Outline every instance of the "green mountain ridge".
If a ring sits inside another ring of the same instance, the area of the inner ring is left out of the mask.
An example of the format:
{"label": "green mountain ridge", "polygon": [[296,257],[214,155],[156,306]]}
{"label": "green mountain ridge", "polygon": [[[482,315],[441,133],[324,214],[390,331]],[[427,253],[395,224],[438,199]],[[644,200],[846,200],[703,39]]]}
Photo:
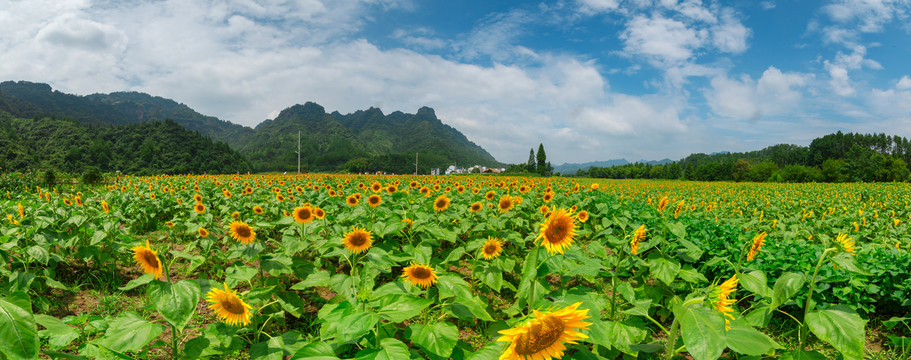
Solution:
{"label": "green mountain ridge", "polygon": [[432,108],[422,107],[415,115],[396,111],[386,116],[376,107],[345,115],[335,112],[328,114],[322,106],[311,102],[286,108],[275,119],[265,120],[253,129],[199,113],[187,106],[172,100],[137,92],[120,92],[82,96],[67,94],[53,90],[49,85],[24,81],[0,83],[0,110],[19,118],[38,119],[52,117],[75,120],[81,124],[93,126],[119,126],[157,121],[169,120],[218,142],[223,142],[246,157],[255,171],[297,171],[297,131],[301,132],[301,168],[306,171],[383,171],[401,173],[414,171],[414,156],[418,153],[420,173],[428,173],[433,166],[443,168],[454,163],[502,166],[487,151],[470,141],[462,133],[438,119]]}

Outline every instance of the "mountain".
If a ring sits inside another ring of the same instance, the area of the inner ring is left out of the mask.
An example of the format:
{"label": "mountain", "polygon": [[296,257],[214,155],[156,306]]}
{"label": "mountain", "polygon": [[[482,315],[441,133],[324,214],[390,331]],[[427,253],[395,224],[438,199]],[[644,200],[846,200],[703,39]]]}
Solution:
{"label": "mountain", "polygon": [[222,141],[234,148],[242,147],[252,133],[252,129],[198,113],[187,106],[168,99],[137,92],[117,92],[109,94],[96,94],[85,96],[72,95],[53,90],[49,85],[40,83],[7,81],[0,83],[0,110],[21,118],[39,118],[54,115],[58,117],[72,118],[84,124],[93,125],[124,125],[170,119],[187,129],[196,131],[216,141]]}
{"label": "mountain", "polygon": [[138,175],[202,173],[230,173],[251,171],[250,165],[244,157],[223,143],[213,141],[172,121],[139,123],[119,126],[99,126],[82,124],[78,121],[48,117],[34,119],[14,117],[8,113],[0,111],[0,170],[27,171],[31,169],[66,171],[77,174],[83,172],[90,166],[98,167],[103,172],[119,172]]}
{"label": "mountain", "polygon": [[566,163],[554,167],[554,172],[558,172],[562,174],[575,174],[579,170],[586,170],[592,167],[609,167],[630,164],[626,159],[620,158],[622,159],[615,159],[603,161],[598,161],[582,163]]}
{"label": "mountain", "polygon": [[300,160],[302,171],[382,171],[398,173],[414,172],[416,155],[420,173],[429,173],[432,167],[444,168],[453,163],[490,166],[503,166],[485,150],[472,142],[459,131],[443,123],[431,108],[423,107],[413,115],[397,111],[385,116],[380,109],[372,108],[344,115],[337,112],[328,115],[322,106],[311,102],[286,108],[274,119],[266,120],[253,129],[201,114],[187,106],[168,99],[137,92],[120,92],[79,96],[55,91],[48,84],[8,81],[0,83],[0,111],[21,119],[61,119],[92,127],[120,126],[167,120],[218,142],[223,142],[246,157],[255,171],[296,171],[298,164],[298,132],[300,132]]}

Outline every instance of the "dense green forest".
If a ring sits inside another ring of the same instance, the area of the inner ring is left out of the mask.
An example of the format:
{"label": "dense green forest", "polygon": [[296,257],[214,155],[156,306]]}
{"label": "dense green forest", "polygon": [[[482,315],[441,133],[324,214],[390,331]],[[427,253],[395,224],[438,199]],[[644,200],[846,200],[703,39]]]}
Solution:
{"label": "dense green forest", "polygon": [[577,172],[576,176],[622,179],[683,179],[709,181],[803,182],[843,182],[854,181],[873,182],[906,181],[911,179],[909,168],[911,161],[911,141],[903,137],[883,134],[867,134],[843,133],[839,131],[813,140],[809,146],[802,146],[782,144],[771,146],[761,150],[741,153],[693,154],[679,161],[658,165],[637,163],[611,167],[594,167]]}
{"label": "dense green forest", "polygon": [[0,110],[0,171],[50,170],[80,173],[93,166],[104,172],[117,172],[140,175],[167,174],[230,173],[251,171],[251,167],[245,158],[222,142],[215,142],[197,132],[185,129],[174,121],[152,122],[115,126],[85,125],[74,119],[59,119],[52,117],[27,119],[14,117]]}
{"label": "dense green forest", "polygon": [[376,108],[345,115],[335,112],[329,115],[322,106],[310,102],[285,109],[274,119],[265,121],[253,129],[197,113],[189,107],[171,100],[136,92],[123,92],[77,96],[54,91],[48,84],[6,81],[0,84],[0,109],[15,117],[28,119],[59,118],[73,119],[77,123],[95,128],[170,120],[185,128],[226,144],[247,158],[254,171],[296,171],[298,164],[298,131],[301,135],[300,163],[302,171],[330,171],[410,173],[414,171],[414,160],[417,153],[420,173],[429,173],[431,168],[444,168],[453,164],[466,165],[503,166],[484,149],[468,140],[463,134],[439,120],[432,109],[423,107],[415,114],[396,112],[386,115]]}

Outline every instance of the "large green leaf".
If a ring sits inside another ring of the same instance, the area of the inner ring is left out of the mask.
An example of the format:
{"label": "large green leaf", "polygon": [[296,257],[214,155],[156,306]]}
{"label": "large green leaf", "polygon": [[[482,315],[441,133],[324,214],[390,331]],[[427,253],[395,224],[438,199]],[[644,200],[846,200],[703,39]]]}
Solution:
{"label": "large green leaf", "polygon": [[278,336],[275,336],[264,342],[258,343],[251,346],[249,353],[251,360],[282,360],[283,356],[283,346],[282,337]]}
{"label": "large green leaf", "polygon": [[38,331],[40,336],[48,338],[48,345],[51,350],[56,350],[68,346],[73,340],[78,339],[80,335],[77,329],[52,316],[40,314],[34,316],[37,323],[45,327],[45,330]]}
{"label": "large green leaf", "polygon": [[673,312],[680,322],[680,331],[688,352],[692,355],[695,360],[711,360],[718,359],[726,347],[725,322],[721,312],[706,307],[700,304],[693,304],[689,306],[678,305]]}
{"label": "large green leaf", "polygon": [[857,262],[855,257],[845,252],[841,252],[830,259],[842,268],[851,272],[862,275],[871,276],[874,275],[866,270],[859,264]]}
{"label": "large green leaf", "polygon": [[651,274],[657,277],[661,281],[667,285],[671,285],[681,268],[681,266],[679,262],[661,257],[656,253],[652,253],[647,261]]}
{"label": "large green leaf", "polygon": [[10,359],[37,359],[39,350],[39,342],[37,328],[31,309],[31,301],[24,292],[14,292],[8,296],[0,298],[0,351]]}
{"label": "large green leaf", "polygon": [[236,352],[241,349],[244,345],[243,341],[236,334],[239,328],[221,323],[216,323],[206,327],[201,335],[192,339],[185,344],[183,352],[186,359],[197,359],[201,357],[212,356],[217,356],[222,357]]}
{"label": "large green leaf", "polygon": [[758,270],[740,274],[740,285],[745,289],[766,298],[772,297],[772,290],[768,285],[768,281],[765,272]]}
{"label": "large green leaf", "polygon": [[753,328],[742,318],[731,321],[730,329],[726,333],[727,346],[731,349],[739,353],[753,356],[757,356],[768,353],[773,349],[781,348],[781,346],[767,335]]}
{"label": "large green leaf", "polygon": [[200,296],[200,287],[196,281],[192,280],[185,280],[175,283],[162,282],[157,280],[149,283],[147,287],[147,293],[151,302],[162,317],[170,324],[177,327],[178,331],[183,329],[195,313]]}
{"label": "large green leaf", "polygon": [[153,276],[147,273],[137,278],[130,281],[122,287],[117,288],[122,291],[127,291],[137,287],[143,285],[147,284],[153,280],[154,280]]}
{"label": "large green leaf", "polygon": [[390,295],[381,299],[382,307],[378,310],[378,314],[383,318],[391,322],[398,323],[418,315],[429,306],[435,302],[432,300],[409,295],[403,296]]}
{"label": "large green leaf", "polygon": [[139,351],[153,340],[165,330],[162,325],[150,322],[142,318],[135,312],[130,311],[122,314],[115,319],[109,326],[103,337],[96,341],[100,345],[114,351],[119,352]]}
{"label": "large green leaf", "polygon": [[[355,356],[355,360],[402,360],[411,358],[409,352],[408,348],[405,344],[398,340],[393,338],[385,338],[380,341],[380,349],[367,349],[359,351]],[[315,357],[309,357],[305,359],[318,359]]]}
{"label": "large green leaf", "polygon": [[448,323],[443,322],[439,323],[426,325],[420,324],[413,324],[408,327],[410,334],[409,339],[426,351],[443,358],[448,358],[452,352],[458,340],[458,329],[455,325]]}
{"label": "large green leaf", "polygon": [[842,305],[837,305],[824,310],[816,310],[807,314],[805,321],[807,325],[814,334],[822,340],[830,344],[842,353],[845,359],[861,359],[863,355],[865,333],[864,329],[866,321],[862,319],[849,307]]}
{"label": "large green leaf", "polygon": [[772,301],[769,310],[770,312],[776,309],[792,297],[803,286],[806,281],[806,276],[802,274],[789,272],[781,275],[776,281],[773,287],[772,294]]}
{"label": "large green leaf", "polygon": [[638,351],[630,347],[636,345],[644,341],[648,332],[646,327],[637,319],[631,319],[622,322],[608,321],[592,321],[593,323],[589,328],[589,340],[593,343],[603,346],[608,349],[613,347],[627,354],[634,356],[638,356]]}

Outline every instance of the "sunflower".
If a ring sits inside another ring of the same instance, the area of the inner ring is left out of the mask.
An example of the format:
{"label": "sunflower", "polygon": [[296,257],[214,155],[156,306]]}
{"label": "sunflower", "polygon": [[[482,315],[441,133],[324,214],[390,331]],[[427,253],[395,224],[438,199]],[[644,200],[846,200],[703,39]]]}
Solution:
{"label": "sunflower", "polygon": [[546,202],[548,202],[552,200],[554,195],[552,192],[546,192],[543,196],[543,200]]}
{"label": "sunflower", "polygon": [[[24,209],[21,203],[18,203],[17,205],[17,209],[19,216],[20,220],[24,218]],[[107,204],[103,201],[102,202],[103,206]]]}
{"label": "sunflower", "polygon": [[582,210],[577,215],[578,220],[583,223],[585,223],[589,217],[588,211]]}
{"label": "sunflower", "polygon": [[161,279],[163,272],[163,268],[156,251],[152,250],[147,239],[146,246],[139,245],[132,248],[134,260],[142,267],[144,272],[152,275],[154,279]]}
{"label": "sunflower", "polygon": [[714,301],[715,308],[725,316],[725,326],[726,330],[730,329],[730,320],[735,319],[731,313],[734,311],[730,306],[736,302],[736,300],[728,298],[729,295],[735,291],[739,280],[735,273],[731,278],[727,280],[719,286],[714,287],[711,296]]}
{"label": "sunflower", "polygon": [[345,237],[341,240],[347,250],[355,254],[358,254],[367,251],[372,245],[371,232],[363,228],[353,227],[351,231],[345,234]]}
{"label": "sunflower", "polygon": [[514,202],[512,198],[508,195],[504,195],[499,199],[498,206],[498,210],[501,212],[506,212],[510,211],[513,207],[514,206]]}
{"label": "sunflower", "polygon": [[415,188],[419,186],[419,183],[416,181],[412,181],[409,183],[409,187],[411,188]]}
{"label": "sunflower", "polygon": [[392,194],[398,191],[397,186],[391,184],[386,187],[386,189],[387,193]]}
{"label": "sunflower", "polygon": [[198,213],[198,214],[202,214],[204,213],[206,209],[205,205],[201,203],[197,203],[194,207],[194,211]]}
{"label": "sunflower", "polygon": [[668,199],[665,195],[665,197],[662,197],[657,207],[657,211],[661,212],[662,211],[665,209],[668,203]]}
{"label": "sunflower", "polygon": [[378,192],[382,190],[382,186],[378,181],[374,181],[370,186],[370,189],[374,192]]}
{"label": "sunflower", "polygon": [[81,199],[80,196],[75,196],[74,199],[76,205],[78,206],[82,206],[83,204]]}
{"label": "sunflower", "polygon": [[433,207],[435,211],[439,212],[443,211],[447,209],[450,203],[450,199],[445,195],[439,195],[434,202]]}
{"label": "sunflower", "polygon": [[375,194],[371,195],[368,199],[368,205],[371,207],[375,207],[379,206],[382,202],[382,200],[380,196]]}
{"label": "sunflower", "polygon": [[309,223],[314,219],[314,215],[312,209],[308,206],[303,206],[299,207],[296,207],[292,213],[295,221],[302,224]]}
{"label": "sunflower", "polygon": [[426,187],[427,186],[423,186],[419,189],[419,193],[424,194],[425,197],[429,197],[430,193],[430,188]]}
{"label": "sunflower", "polygon": [[171,221],[168,221],[164,224],[169,228],[173,228],[175,225],[176,224]]}
{"label": "sunflower", "polygon": [[314,215],[317,220],[320,220],[324,218],[325,216],[325,211],[322,209],[318,207],[314,207],[312,210]]}
{"label": "sunflower", "polygon": [[518,327],[499,331],[502,336],[496,341],[505,342],[510,342],[510,344],[498,359],[503,360],[522,360],[526,359],[543,360],[558,359],[562,357],[566,348],[565,343],[574,344],[579,340],[589,337],[576,329],[587,330],[591,324],[583,321],[588,318],[588,309],[580,310],[576,309],[583,303],[578,302],[565,308],[552,312],[543,313],[534,309],[535,318]]}
{"label": "sunflower", "polygon": [[839,233],[835,240],[840,246],[842,250],[853,255],[856,255],[854,244],[853,238],[849,238],[847,234],[843,234]]}
{"label": "sunflower", "polygon": [[246,245],[252,244],[255,239],[256,234],[253,228],[247,224],[243,222],[239,221],[234,221],[230,223],[230,236],[242,243]]}
{"label": "sunflower", "polygon": [[201,226],[198,230],[198,232],[199,236],[204,238],[209,236],[209,234],[208,230],[202,227]]}
{"label": "sunflower", "polygon": [[753,238],[752,244],[747,256],[747,261],[752,261],[761,249],[761,247],[765,242],[764,238],[767,234],[766,232],[762,232]]}
{"label": "sunflower", "polygon": [[483,209],[483,205],[479,202],[474,202],[476,203],[472,203],[470,207],[470,211],[474,213],[478,212]]}
{"label": "sunflower", "polygon": [[485,260],[491,260],[497,257],[501,254],[502,250],[502,244],[499,240],[499,238],[489,236],[487,240],[482,248],[482,255]]}
{"label": "sunflower", "polygon": [[263,214],[264,211],[260,206],[256,205],[258,206],[254,206],[253,209],[254,213],[259,214]]}
{"label": "sunflower", "polygon": [[[110,209],[109,204],[104,200],[101,201],[101,206],[103,210],[105,213],[109,213]],[[22,213],[19,214],[22,215]]]}
{"label": "sunflower", "polygon": [[230,289],[224,283],[224,290],[214,287],[208,292],[206,300],[212,304],[207,307],[214,311],[221,320],[230,325],[238,325],[245,326],[250,323],[252,315],[251,311],[252,307],[237,296],[236,291]]}
{"label": "sunflower", "polygon": [[231,217],[236,220],[239,219],[240,214],[239,213],[239,212],[234,211],[236,212],[232,212]]}
{"label": "sunflower", "polygon": [[280,194],[276,194],[275,197],[276,200],[280,202],[282,202],[286,199],[285,198],[284,196]]}
{"label": "sunflower", "polygon": [[354,195],[349,195],[346,199],[346,204],[349,206],[354,206],[358,205],[359,201],[358,197],[357,197]]}
{"label": "sunflower", "polygon": [[401,276],[414,285],[425,289],[429,286],[436,282],[437,276],[433,268],[429,266],[412,262],[411,265],[403,269],[403,273]]}
{"label": "sunflower", "polygon": [[496,194],[492,189],[485,194],[485,199],[488,200],[492,200],[495,196]]}
{"label": "sunflower", "polygon": [[540,233],[536,240],[541,239],[542,244],[547,250],[549,254],[558,253],[563,254],[565,248],[569,247],[573,241],[573,237],[576,235],[575,230],[576,226],[575,219],[567,209],[557,208],[541,225]]}
{"label": "sunflower", "polygon": [[643,224],[636,230],[632,239],[630,242],[631,252],[632,255],[637,255],[638,253],[639,243],[644,240],[646,232],[645,224]]}

